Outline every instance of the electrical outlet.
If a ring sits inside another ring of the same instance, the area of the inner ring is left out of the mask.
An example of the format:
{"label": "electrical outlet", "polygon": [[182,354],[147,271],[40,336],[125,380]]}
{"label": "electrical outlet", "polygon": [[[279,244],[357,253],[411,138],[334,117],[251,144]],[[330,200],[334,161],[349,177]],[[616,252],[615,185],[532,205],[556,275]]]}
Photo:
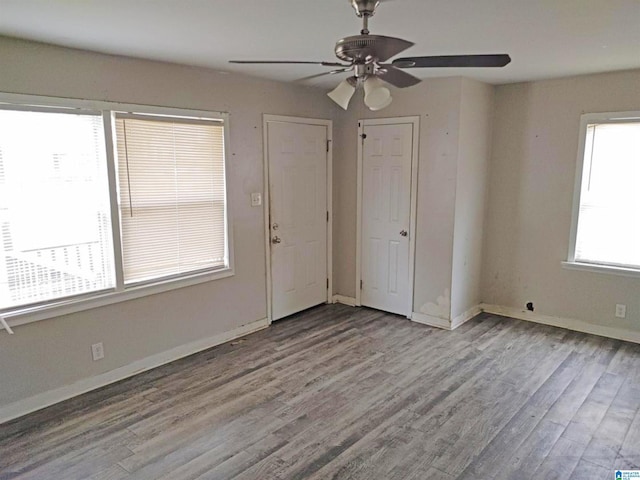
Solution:
{"label": "electrical outlet", "polygon": [[616,304],[615,315],[615,317],[620,318],[625,318],[626,316],[626,305],[622,304]]}
{"label": "electrical outlet", "polygon": [[91,347],[93,360],[96,361],[104,358],[104,349],[103,344],[104,343],[101,342],[94,344]]}
{"label": "electrical outlet", "polygon": [[260,206],[262,203],[261,193],[257,192],[253,193],[251,193],[251,206]]}

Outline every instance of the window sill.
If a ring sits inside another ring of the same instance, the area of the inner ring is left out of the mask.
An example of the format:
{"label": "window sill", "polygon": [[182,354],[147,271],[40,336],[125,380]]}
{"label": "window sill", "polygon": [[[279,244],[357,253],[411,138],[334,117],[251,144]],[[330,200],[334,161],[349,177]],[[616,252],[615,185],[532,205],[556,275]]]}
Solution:
{"label": "window sill", "polygon": [[22,325],[47,319],[100,307],[173,290],[228,277],[233,276],[235,271],[231,268],[227,268],[214,271],[204,272],[187,276],[129,288],[124,291],[118,292],[113,291],[100,293],[87,297],[58,301],[45,305],[8,311],[1,314],[11,327]]}
{"label": "window sill", "polygon": [[603,265],[586,263],[571,261],[563,261],[562,264],[563,268],[571,270],[589,271],[590,272],[601,273],[629,277],[640,278],[640,269],[611,266],[612,265]]}

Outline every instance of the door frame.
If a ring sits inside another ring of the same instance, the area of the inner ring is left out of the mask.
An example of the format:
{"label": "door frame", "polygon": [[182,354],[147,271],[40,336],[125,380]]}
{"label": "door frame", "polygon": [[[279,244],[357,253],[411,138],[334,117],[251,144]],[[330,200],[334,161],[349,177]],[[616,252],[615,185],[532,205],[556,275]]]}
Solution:
{"label": "door frame", "polygon": [[412,128],[411,188],[410,197],[409,252],[409,290],[407,310],[407,318],[411,319],[413,310],[415,259],[417,212],[417,197],[418,163],[420,126],[420,116],[408,116],[406,117],[397,117],[370,119],[359,119],[358,124],[357,155],[357,193],[356,242],[356,287],[355,306],[361,306],[361,291],[362,267],[361,255],[362,251],[362,210],[363,204],[362,200],[363,188],[363,135],[365,126],[382,125],[411,124]]}
{"label": "door frame", "polygon": [[332,161],[333,145],[332,130],[333,124],[332,120],[269,114],[263,114],[263,176],[264,180],[263,191],[264,234],[265,246],[266,272],[266,291],[267,317],[268,323],[272,324],[272,277],[271,254],[270,201],[269,172],[269,153],[268,122],[292,123],[325,126],[327,133],[326,180],[328,221],[327,226],[327,276],[328,280],[327,295],[327,303],[331,303],[333,287],[332,241],[333,219],[332,176]]}

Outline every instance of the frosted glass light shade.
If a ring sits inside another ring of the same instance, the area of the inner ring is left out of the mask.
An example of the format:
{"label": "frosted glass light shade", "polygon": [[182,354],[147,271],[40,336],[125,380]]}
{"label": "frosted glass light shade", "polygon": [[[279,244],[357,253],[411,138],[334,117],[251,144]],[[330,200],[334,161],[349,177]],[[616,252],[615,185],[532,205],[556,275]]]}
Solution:
{"label": "frosted glass light shade", "polygon": [[333,90],[327,94],[335,103],[345,110],[347,110],[350,100],[355,92],[355,88],[348,80],[344,80]]}
{"label": "frosted glass light shade", "polygon": [[365,105],[374,111],[379,110],[387,106],[391,103],[391,95],[389,89],[384,86],[384,82],[375,76],[370,76],[364,83],[364,88],[365,94],[364,99]]}
{"label": "frosted glass light shade", "polygon": [[390,96],[389,96],[386,102],[383,103],[377,106],[376,108],[370,107],[368,108],[372,111],[376,111],[381,110],[385,108],[390,105],[392,101],[392,97]]}

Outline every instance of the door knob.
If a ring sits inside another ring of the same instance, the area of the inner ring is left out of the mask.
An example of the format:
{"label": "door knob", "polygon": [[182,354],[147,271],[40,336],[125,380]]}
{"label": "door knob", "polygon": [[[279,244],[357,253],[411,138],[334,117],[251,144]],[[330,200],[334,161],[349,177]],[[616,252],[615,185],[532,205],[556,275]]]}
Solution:
{"label": "door knob", "polygon": [[279,226],[277,223],[274,223],[272,226],[272,229],[275,230],[273,231],[278,230]]}
{"label": "door knob", "polygon": [[276,236],[275,235],[272,239],[272,243],[274,244],[278,244],[282,242],[281,241],[280,237]]}
{"label": "door knob", "polygon": [[408,235],[407,231],[403,229],[403,230],[400,231],[400,235],[404,237],[406,237]]}

